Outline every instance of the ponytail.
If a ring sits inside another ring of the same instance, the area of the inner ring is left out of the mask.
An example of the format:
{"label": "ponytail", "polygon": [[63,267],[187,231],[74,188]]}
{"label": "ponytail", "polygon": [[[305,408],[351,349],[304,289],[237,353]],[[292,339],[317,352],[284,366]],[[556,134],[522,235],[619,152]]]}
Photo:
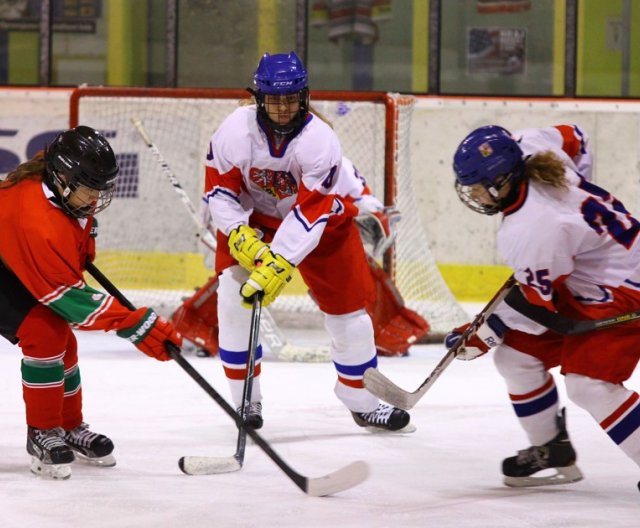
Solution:
{"label": "ponytail", "polygon": [[532,181],[537,181],[543,184],[557,188],[566,189],[569,187],[565,172],[565,165],[552,151],[547,151],[536,154],[525,161],[525,177]]}

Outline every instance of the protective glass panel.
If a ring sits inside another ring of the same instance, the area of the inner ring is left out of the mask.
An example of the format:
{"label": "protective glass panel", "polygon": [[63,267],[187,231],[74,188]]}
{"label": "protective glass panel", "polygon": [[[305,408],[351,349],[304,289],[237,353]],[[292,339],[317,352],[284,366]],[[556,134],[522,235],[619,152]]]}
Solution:
{"label": "protective glass panel", "polygon": [[441,65],[440,89],[444,94],[526,95],[562,95],[564,76],[562,67],[554,69],[554,64],[562,66],[564,59],[564,8],[553,0],[448,0],[442,3],[442,33],[440,57]]}
{"label": "protective glass panel", "polygon": [[622,0],[603,2],[596,0],[581,0],[578,6],[578,43],[577,96],[638,97],[640,93],[640,0]]}
{"label": "protective glass panel", "polygon": [[37,85],[39,81],[39,40],[40,8],[32,2],[23,1],[0,2],[0,84],[27,85]]}
{"label": "protective glass panel", "polygon": [[[312,88],[332,90],[387,91],[426,91],[427,9],[428,1],[390,0],[364,1],[358,0],[308,0],[309,23],[308,30],[308,66],[313,73]],[[413,65],[413,45],[423,61]],[[419,85],[414,87],[414,79]]]}
{"label": "protective glass panel", "polygon": [[179,0],[178,5],[178,86],[185,87],[242,88],[250,85],[253,73],[263,52],[278,53],[295,50],[296,2],[288,0],[268,0],[264,1],[248,0]]}

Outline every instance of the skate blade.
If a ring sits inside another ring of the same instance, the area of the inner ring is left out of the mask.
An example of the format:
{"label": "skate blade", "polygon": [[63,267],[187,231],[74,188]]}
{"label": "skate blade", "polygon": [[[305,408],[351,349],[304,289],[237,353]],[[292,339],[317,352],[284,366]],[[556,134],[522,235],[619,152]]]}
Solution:
{"label": "skate blade", "polygon": [[106,455],[102,457],[89,457],[75,450],[76,456],[76,460],[86,464],[95,466],[100,467],[112,467],[116,465],[116,460],[113,454]]}
{"label": "skate blade", "polygon": [[36,457],[32,457],[31,465],[30,469],[32,473],[43,479],[56,480],[65,480],[70,478],[71,474],[71,463],[65,464],[46,464]]}
{"label": "skate blade", "polygon": [[506,486],[513,487],[533,487],[551,485],[559,485],[568,484],[580,481],[584,478],[580,469],[575,465],[570,466],[555,468],[556,473],[548,476],[509,477],[505,476],[503,481]]}

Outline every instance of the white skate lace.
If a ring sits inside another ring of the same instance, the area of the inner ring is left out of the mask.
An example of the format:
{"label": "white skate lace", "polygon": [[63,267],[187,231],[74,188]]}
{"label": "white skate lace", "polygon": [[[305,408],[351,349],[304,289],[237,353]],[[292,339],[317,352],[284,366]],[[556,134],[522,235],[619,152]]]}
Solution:
{"label": "white skate lace", "polygon": [[63,439],[64,431],[61,427],[48,430],[37,430],[35,434],[35,442],[41,446],[45,451],[50,451],[58,447],[66,447],[66,444]]}
{"label": "white skate lace", "polygon": [[365,413],[359,413],[362,419],[371,424],[384,424],[388,423],[390,416],[394,410],[394,407],[384,404],[379,404],[377,408],[373,411]]}
{"label": "white skate lace", "polygon": [[93,432],[88,429],[89,425],[83,422],[82,424],[74,429],[67,432],[68,437],[77,445],[84,447],[91,447],[92,442],[99,436],[98,434]]}

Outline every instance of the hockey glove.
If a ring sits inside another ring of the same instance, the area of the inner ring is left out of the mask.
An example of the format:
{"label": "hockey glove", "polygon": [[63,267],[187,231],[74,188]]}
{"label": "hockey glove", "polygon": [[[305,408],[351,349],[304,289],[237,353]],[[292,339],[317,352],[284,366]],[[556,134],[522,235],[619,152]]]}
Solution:
{"label": "hockey glove", "polygon": [[382,211],[360,214],[356,218],[356,222],[365,249],[373,258],[377,259],[382,257],[389,247],[393,245],[397,236],[398,230],[397,224],[401,219],[401,215],[399,211],[392,207],[387,207]]}
{"label": "hockey glove", "polygon": [[120,330],[116,331],[118,336],[126,339],[132,343],[140,350],[147,355],[161,361],[165,361],[171,359],[165,347],[165,342],[169,341],[179,347],[182,345],[182,337],[175,329],[172,323],[159,316],[156,312],[149,308],[141,308],[131,313],[122,323]]}
{"label": "hockey glove", "polygon": [[256,267],[256,261],[260,260],[261,255],[270,248],[268,245],[261,241],[256,230],[246,225],[242,225],[232,230],[229,235],[228,242],[231,255],[238,261],[243,268],[250,272],[254,271]]}
{"label": "hockey glove", "polygon": [[251,274],[248,279],[241,287],[240,292],[242,299],[242,306],[251,310],[255,294],[260,291],[264,291],[263,306],[267,306],[276,299],[284,287],[291,279],[295,266],[289,262],[279,254],[274,254],[270,250],[263,254],[262,263]]}
{"label": "hockey glove", "polygon": [[[491,314],[483,324],[479,327],[477,331],[466,338],[466,340],[459,349],[455,359],[470,361],[486,353],[491,349],[503,343],[504,335],[508,328],[497,315]],[[445,346],[449,349],[456,345],[461,336],[470,324],[468,323],[451,331],[445,338]]]}
{"label": "hockey glove", "polygon": [[384,206],[377,197],[371,194],[364,194],[353,200],[358,209],[359,214],[364,214],[380,212],[384,211]]}

